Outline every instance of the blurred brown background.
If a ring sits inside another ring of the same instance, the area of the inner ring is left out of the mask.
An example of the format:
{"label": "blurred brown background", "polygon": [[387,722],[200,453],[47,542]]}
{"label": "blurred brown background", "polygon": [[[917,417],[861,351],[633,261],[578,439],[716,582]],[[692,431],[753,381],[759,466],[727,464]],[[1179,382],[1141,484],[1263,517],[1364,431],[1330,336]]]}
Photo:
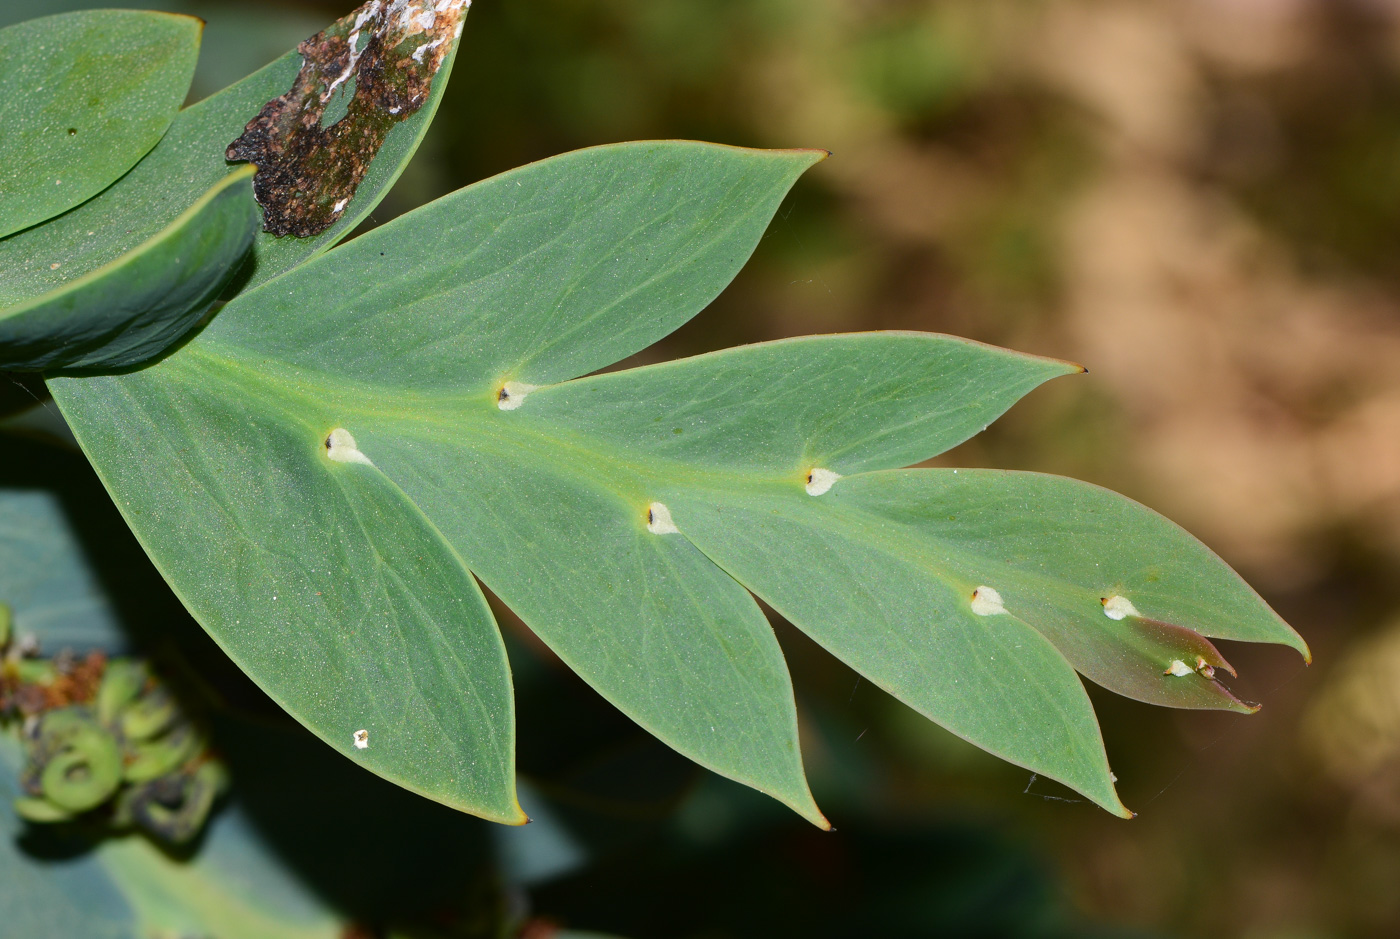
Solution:
{"label": "blurred brown background", "polygon": [[1400,3],[1356,0],[1059,0],[514,0],[476,5],[453,83],[412,200],[560,150],[616,139],[683,136],[756,146],[826,146],[834,155],[801,183],[749,269],[709,312],[651,354],[661,357],[804,333],[891,328],[941,331],[1084,363],[1091,374],[1043,389],[944,462],[1062,472],[1116,488],[1174,517],[1233,563],[1311,642],[1317,663],[1309,669],[1284,650],[1240,648],[1242,694],[1266,705],[1256,717],[1166,711],[1095,695],[1125,801],[1141,815],[1125,824],[1089,808],[1023,796],[1024,778],[962,751],[866,687],[844,706],[851,677],[793,639],[799,698],[821,695],[863,739],[809,743],[815,764],[861,745],[882,748],[883,783],[864,795],[892,817],[949,810],[953,800],[1036,829],[1083,908],[1105,918],[1186,933],[1284,937],[1400,934]]}
{"label": "blurred brown background", "polygon": [[[378,222],[464,184],[561,150],[636,137],[693,137],[756,147],[823,146],[834,154],[800,183],[747,270],[713,307],[642,361],[804,333],[893,328],[947,332],[1087,364],[1090,374],[1039,390],[983,435],[938,462],[1045,470],[1109,485],[1173,517],[1231,561],[1313,645],[1312,668],[1282,649],[1230,646],[1240,696],[1265,703],[1257,716],[1165,711],[1094,693],[1122,794],[1140,818],[1124,823],[1088,806],[1036,797],[1071,797],[975,751],[911,715],[780,624],[793,667],[816,794],[890,821],[971,816],[1035,842],[1090,917],[1182,935],[1296,937],[1400,935],[1400,2],[1379,0],[477,0],[441,113],[418,158],[376,216]],[[199,88],[205,94],[259,65],[354,6],[353,2],[148,4],[197,12],[209,19]],[[6,21],[56,9],[19,0]]]}

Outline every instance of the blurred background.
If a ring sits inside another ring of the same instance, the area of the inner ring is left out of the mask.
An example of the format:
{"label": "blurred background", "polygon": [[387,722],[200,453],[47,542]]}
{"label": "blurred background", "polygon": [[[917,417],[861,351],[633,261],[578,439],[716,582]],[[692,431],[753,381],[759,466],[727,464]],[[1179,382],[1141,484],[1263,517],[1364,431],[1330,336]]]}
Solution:
{"label": "blurred background", "polygon": [[[883,328],[945,332],[1086,364],[1089,374],[1039,389],[991,429],[936,462],[1050,471],[1110,486],[1173,517],[1232,563],[1313,646],[1311,668],[1283,649],[1222,645],[1242,674],[1233,688],[1265,708],[1256,716],[1158,710],[1091,689],[1124,800],[1140,817],[1125,823],[954,739],[874,689],[784,624],[775,623],[792,665],[814,793],[840,831],[825,835],[728,783],[694,773],[570,678],[516,623],[509,628],[519,682],[521,759],[542,823],[485,834],[542,937],[558,922],[636,936],[1221,934],[1250,937],[1400,936],[1400,1],[1354,0],[477,0],[440,114],[416,160],[374,217],[379,222],[477,179],[569,149],[630,138],[685,137],[756,147],[827,147],[834,155],[800,181],[748,268],[710,309],[637,362],[801,334]],[[196,13],[208,19],[196,97],[216,91],[352,9],[352,2],[132,3]],[[7,0],[0,22],[103,3]]]}

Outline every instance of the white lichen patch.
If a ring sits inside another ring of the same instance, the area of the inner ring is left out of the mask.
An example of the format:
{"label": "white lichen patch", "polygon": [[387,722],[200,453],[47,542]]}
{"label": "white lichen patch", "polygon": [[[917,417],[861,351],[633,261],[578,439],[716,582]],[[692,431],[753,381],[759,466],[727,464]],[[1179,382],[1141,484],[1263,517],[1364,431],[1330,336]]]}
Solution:
{"label": "white lichen patch", "polygon": [[353,437],[345,428],[336,428],[324,439],[324,447],[328,458],[333,461],[343,463],[354,463],[373,466],[372,461],[359,450]]}
{"label": "white lichen patch", "polygon": [[443,37],[428,43],[422,44],[412,53],[411,58],[418,63],[422,64],[424,54],[440,45],[447,40]]}
{"label": "white lichen patch", "polygon": [[1141,615],[1132,602],[1124,597],[1115,595],[1101,599],[1105,616],[1116,621],[1120,621],[1129,616],[1137,618]]}
{"label": "white lichen patch", "polygon": [[348,58],[342,72],[330,82],[320,96],[322,104],[327,103],[338,87],[354,74],[365,46],[360,41],[362,28],[381,13],[381,0],[372,0],[359,11],[347,40]]}
{"label": "white lichen patch", "polygon": [[501,410],[509,411],[519,408],[530,393],[536,390],[541,386],[514,381],[509,381],[504,383],[497,394],[498,406]]}
{"label": "white lichen patch", "polygon": [[654,534],[675,534],[679,533],[668,508],[665,504],[658,502],[653,502],[648,505],[647,516],[647,530]]}
{"label": "white lichen patch", "polygon": [[987,616],[1007,614],[1002,598],[997,590],[986,585],[979,586],[973,591],[970,604],[973,613],[980,616]]}
{"label": "white lichen patch", "polygon": [[369,732],[365,729],[361,729],[353,732],[353,743],[355,748],[363,750],[369,748]]}
{"label": "white lichen patch", "polygon": [[831,470],[822,468],[814,468],[807,473],[805,490],[809,495],[816,496],[822,495],[830,490],[836,481],[840,479],[841,475]]}
{"label": "white lichen patch", "polygon": [[1173,660],[1163,674],[1179,677],[1195,674],[1195,669],[1188,665],[1183,660]]}

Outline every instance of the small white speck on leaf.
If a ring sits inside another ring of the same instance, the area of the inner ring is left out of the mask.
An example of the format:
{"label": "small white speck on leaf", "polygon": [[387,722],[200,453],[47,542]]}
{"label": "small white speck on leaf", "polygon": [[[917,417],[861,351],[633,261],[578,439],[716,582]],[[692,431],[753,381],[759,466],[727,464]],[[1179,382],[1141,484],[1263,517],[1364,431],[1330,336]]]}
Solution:
{"label": "small white speck on leaf", "polygon": [[541,386],[513,381],[509,381],[504,383],[497,395],[499,409],[508,411],[517,409],[523,404],[525,398]]}
{"label": "small white speck on leaf", "polygon": [[356,748],[361,750],[369,748],[369,732],[365,729],[361,729],[354,732],[353,737],[353,743]]}
{"label": "small white speck on leaf", "polygon": [[647,529],[654,534],[678,534],[679,531],[675,524],[668,508],[664,503],[654,502],[648,506],[647,519]]}
{"label": "small white speck on leaf", "polygon": [[841,475],[831,470],[822,468],[814,468],[807,473],[805,490],[809,495],[816,496],[822,495],[830,490],[836,481],[840,479]]}
{"label": "small white speck on leaf", "polygon": [[339,213],[343,211],[349,200],[348,198],[342,198],[340,201],[339,199],[333,208],[333,213]]}
{"label": "small white speck on leaf", "polygon": [[325,438],[324,443],[327,457],[332,461],[344,463],[354,463],[372,466],[372,461],[359,450],[353,437],[345,428],[336,428]]}
{"label": "small white speck on leaf", "polygon": [[1173,660],[1168,668],[1163,673],[1177,677],[1183,677],[1189,675],[1194,674],[1195,670],[1181,660]]}
{"label": "small white speck on leaf", "polygon": [[973,592],[970,605],[972,610],[976,615],[985,616],[1008,614],[999,591],[991,587],[983,585],[976,588]]}
{"label": "small white speck on leaf", "polygon": [[1120,621],[1129,616],[1137,618],[1141,615],[1132,602],[1126,598],[1118,595],[1102,598],[1101,599],[1105,616],[1116,621]]}

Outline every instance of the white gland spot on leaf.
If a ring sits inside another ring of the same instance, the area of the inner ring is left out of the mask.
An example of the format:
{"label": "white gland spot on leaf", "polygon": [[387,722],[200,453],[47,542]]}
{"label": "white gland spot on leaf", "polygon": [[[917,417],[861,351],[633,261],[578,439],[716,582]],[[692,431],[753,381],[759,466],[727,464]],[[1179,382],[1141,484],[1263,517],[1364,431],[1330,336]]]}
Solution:
{"label": "white gland spot on leaf", "polygon": [[1179,677],[1195,674],[1195,669],[1181,660],[1173,660],[1163,674]]}
{"label": "white gland spot on leaf", "polygon": [[678,534],[679,531],[675,524],[668,508],[665,504],[658,502],[649,503],[647,514],[647,530],[654,534]]}
{"label": "white gland spot on leaf", "polygon": [[353,437],[345,428],[336,428],[325,438],[324,445],[327,457],[333,461],[343,463],[354,463],[373,466],[372,461],[359,450]]}
{"label": "white gland spot on leaf", "polygon": [[353,743],[355,748],[363,750],[369,748],[369,733],[367,729],[361,729],[354,732],[353,737]]}
{"label": "white gland spot on leaf", "polygon": [[836,481],[840,479],[841,475],[831,470],[822,468],[814,468],[807,473],[805,490],[809,495],[819,496],[830,490]]}
{"label": "white gland spot on leaf", "polygon": [[973,612],[980,616],[987,616],[1007,614],[1002,598],[998,591],[991,587],[983,585],[976,588],[973,592],[970,605]]}
{"label": "white gland spot on leaf", "polygon": [[504,382],[497,396],[499,410],[507,411],[514,410],[521,406],[528,394],[538,389],[540,386],[513,381]]}
{"label": "white gland spot on leaf", "polygon": [[1104,615],[1113,620],[1120,621],[1128,617],[1139,618],[1141,615],[1132,602],[1124,597],[1115,595],[1101,599]]}

